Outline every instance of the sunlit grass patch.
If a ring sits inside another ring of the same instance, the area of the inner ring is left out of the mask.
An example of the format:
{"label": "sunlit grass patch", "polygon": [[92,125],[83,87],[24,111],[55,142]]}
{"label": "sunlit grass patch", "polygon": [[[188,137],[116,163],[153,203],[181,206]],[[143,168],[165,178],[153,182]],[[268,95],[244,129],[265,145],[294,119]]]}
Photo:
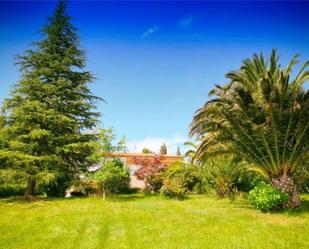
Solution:
{"label": "sunlit grass patch", "polygon": [[20,199],[1,199],[0,204],[0,248],[88,248],[144,248],[148,249],[193,248],[242,248],[246,249],[255,248],[309,248],[309,223],[308,194],[305,198],[304,208],[297,212],[269,213],[262,213],[249,207],[245,199],[238,199],[232,202],[228,199],[220,200],[207,196],[191,196],[185,201],[169,200],[159,196],[131,195],[133,196],[119,196],[105,201],[100,198],[49,199],[26,202]]}

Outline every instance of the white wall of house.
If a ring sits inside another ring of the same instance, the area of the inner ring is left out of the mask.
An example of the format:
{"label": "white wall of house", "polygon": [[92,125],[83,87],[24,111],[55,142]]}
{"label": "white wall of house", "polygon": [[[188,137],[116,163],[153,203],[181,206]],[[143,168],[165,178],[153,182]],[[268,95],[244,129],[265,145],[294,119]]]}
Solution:
{"label": "white wall of house", "polygon": [[130,187],[133,188],[138,188],[142,189],[145,188],[145,185],[143,181],[136,179],[138,178],[134,175],[135,171],[140,167],[137,165],[126,165],[126,167],[128,167],[130,174]]}

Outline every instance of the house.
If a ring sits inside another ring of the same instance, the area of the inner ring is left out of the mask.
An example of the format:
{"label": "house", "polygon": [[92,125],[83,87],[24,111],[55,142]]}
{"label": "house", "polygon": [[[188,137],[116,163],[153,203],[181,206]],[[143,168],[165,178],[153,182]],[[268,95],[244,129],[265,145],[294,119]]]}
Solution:
{"label": "house", "polygon": [[[135,188],[144,188],[144,182],[140,180],[138,180],[134,174],[136,170],[137,170],[139,166],[135,164],[136,159],[142,159],[146,157],[153,157],[153,158],[158,155],[157,154],[135,153],[112,153],[111,156],[116,158],[120,158],[123,162],[125,166],[129,168],[131,180],[130,183],[130,187]],[[162,155],[163,159],[162,158],[162,163],[168,166],[177,161],[183,160],[183,156],[169,155]]]}

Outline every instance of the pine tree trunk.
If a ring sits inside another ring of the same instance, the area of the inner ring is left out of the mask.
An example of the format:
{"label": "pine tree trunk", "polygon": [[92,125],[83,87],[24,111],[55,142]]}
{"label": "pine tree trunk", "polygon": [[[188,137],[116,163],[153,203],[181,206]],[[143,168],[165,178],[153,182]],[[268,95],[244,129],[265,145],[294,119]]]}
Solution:
{"label": "pine tree trunk", "polygon": [[289,197],[287,203],[286,202],[286,207],[292,209],[300,206],[301,202],[300,201],[300,192],[298,186],[294,183],[293,178],[285,174],[280,177],[274,178],[271,179],[271,182],[274,187],[278,189],[284,193],[288,194]]}
{"label": "pine tree trunk", "polygon": [[31,176],[29,176],[27,186],[25,193],[25,198],[30,199],[31,199],[34,194],[35,187],[36,183],[36,180]]}

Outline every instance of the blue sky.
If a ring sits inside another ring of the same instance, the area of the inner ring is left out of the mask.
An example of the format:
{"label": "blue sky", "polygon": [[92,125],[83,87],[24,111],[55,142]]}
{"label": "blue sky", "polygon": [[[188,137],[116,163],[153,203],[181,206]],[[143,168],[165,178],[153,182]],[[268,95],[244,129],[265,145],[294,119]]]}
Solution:
{"label": "blue sky", "polygon": [[[224,76],[227,72],[238,68],[242,60],[251,56],[253,52],[263,52],[268,54],[272,48],[277,48],[281,56],[282,65],[286,63],[294,54],[298,53],[302,62],[309,58],[309,2],[193,2],[143,2],[69,1],[68,12],[72,16],[74,25],[78,28],[82,46],[87,52],[88,61],[87,66],[98,78],[91,86],[93,92],[107,101],[107,103],[99,103],[98,107],[102,114],[102,124],[107,127],[113,126],[119,136],[125,135],[130,151],[138,151],[145,146],[157,151],[163,141],[167,143],[170,155],[175,153],[176,147],[187,140],[188,128],[195,110],[207,100],[207,95],[214,83],[226,83]],[[29,48],[31,42],[40,39],[39,31],[57,3],[53,1],[15,2],[0,2],[0,100],[8,96],[11,88],[19,76],[18,67],[14,65],[14,56]]]}

